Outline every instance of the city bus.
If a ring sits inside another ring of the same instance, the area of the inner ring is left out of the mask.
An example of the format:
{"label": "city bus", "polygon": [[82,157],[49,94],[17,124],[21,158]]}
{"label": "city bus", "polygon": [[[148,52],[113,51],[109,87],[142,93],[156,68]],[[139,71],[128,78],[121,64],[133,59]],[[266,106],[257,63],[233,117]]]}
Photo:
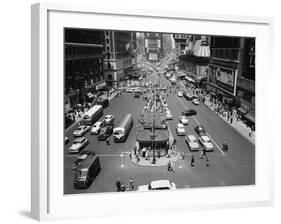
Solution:
{"label": "city bus", "polygon": [[133,125],[133,119],[131,114],[127,114],[121,122],[119,126],[115,128],[114,127],[113,134],[114,132],[113,139],[114,137],[114,142],[125,142],[128,136]]}
{"label": "city bus", "polygon": [[91,125],[95,123],[103,114],[103,109],[102,105],[96,105],[94,106],[87,111],[84,115],[82,119],[82,124],[87,125]]}
{"label": "city bus", "polygon": [[91,154],[89,155],[88,155],[86,159],[81,162],[76,168],[74,171],[74,181],[73,183],[75,188],[80,189],[84,189],[89,187],[100,172],[101,171],[101,167],[100,163],[99,158],[97,155]]}

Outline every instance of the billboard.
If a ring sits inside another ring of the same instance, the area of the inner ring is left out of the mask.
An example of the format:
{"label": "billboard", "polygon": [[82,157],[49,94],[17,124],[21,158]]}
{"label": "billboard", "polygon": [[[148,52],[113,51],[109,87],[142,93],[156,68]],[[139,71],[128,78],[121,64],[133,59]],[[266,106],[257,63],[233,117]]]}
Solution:
{"label": "billboard", "polygon": [[149,60],[154,61],[158,61],[158,54],[156,53],[149,53]]}
{"label": "billboard", "polygon": [[223,67],[215,65],[209,65],[209,74],[208,79],[209,83],[215,84],[217,86],[222,88],[222,89],[227,91],[233,95],[235,95],[235,90],[236,70],[234,69]]}

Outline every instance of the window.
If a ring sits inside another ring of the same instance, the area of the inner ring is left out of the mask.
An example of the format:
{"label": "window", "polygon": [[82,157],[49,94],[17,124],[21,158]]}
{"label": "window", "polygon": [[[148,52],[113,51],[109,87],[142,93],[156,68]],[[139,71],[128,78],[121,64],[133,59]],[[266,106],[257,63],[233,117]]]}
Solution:
{"label": "window", "polygon": [[106,43],[109,44],[109,39],[106,39]]}
{"label": "window", "polygon": [[111,64],[110,63],[106,64],[108,65],[108,69],[111,69]]}

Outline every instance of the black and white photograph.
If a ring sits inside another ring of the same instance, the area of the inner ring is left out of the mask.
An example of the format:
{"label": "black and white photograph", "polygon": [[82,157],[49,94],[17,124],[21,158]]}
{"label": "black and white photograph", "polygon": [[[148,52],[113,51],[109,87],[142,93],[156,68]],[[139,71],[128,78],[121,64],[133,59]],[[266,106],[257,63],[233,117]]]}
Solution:
{"label": "black and white photograph", "polygon": [[228,36],[187,33],[163,33],[139,31],[108,30],[73,28],[65,27],[64,33],[64,194],[167,190],[193,188],[255,185],[255,37]]}

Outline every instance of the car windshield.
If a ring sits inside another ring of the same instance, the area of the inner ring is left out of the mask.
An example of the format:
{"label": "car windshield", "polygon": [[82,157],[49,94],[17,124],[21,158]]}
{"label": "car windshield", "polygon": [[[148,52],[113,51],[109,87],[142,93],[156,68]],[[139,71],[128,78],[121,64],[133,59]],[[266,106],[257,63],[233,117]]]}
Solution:
{"label": "car windshield", "polygon": [[195,138],[189,137],[190,142],[196,142],[196,139]]}
{"label": "car windshield", "polygon": [[88,155],[86,154],[82,154],[84,155],[80,155],[79,154],[78,159],[82,160],[86,159]]}

